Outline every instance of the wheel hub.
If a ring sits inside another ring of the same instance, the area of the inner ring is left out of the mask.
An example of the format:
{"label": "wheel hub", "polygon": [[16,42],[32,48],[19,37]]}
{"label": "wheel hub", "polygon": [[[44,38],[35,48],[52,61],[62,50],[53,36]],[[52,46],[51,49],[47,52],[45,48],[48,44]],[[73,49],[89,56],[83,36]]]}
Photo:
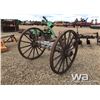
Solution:
{"label": "wheel hub", "polygon": [[71,57],[73,55],[73,51],[70,51],[66,53],[67,58],[68,57]]}
{"label": "wheel hub", "polygon": [[63,51],[63,56],[66,57],[71,57],[73,55],[73,51],[68,51],[70,50],[65,48]]}
{"label": "wheel hub", "polygon": [[34,48],[38,46],[38,43],[37,42],[33,42],[29,44]]}

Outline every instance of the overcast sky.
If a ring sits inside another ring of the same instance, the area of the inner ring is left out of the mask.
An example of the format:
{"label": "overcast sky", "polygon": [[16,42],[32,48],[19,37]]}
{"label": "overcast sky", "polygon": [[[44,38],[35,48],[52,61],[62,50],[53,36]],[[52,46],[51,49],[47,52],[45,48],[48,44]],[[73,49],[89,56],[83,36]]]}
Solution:
{"label": "overcast sky", "polygon": [[98,18],[96,19],[100,20],[100,0],[0,0],[0,18],[11,18],[9,19],[15,18],[23,20],[40,20],[43,15],[47,16],[50,20],[72,20],[76,18],[74,17],[78,17],[78,18],[82,17],[86,18],[84,17],[89,17],[90,19],[95,18],[93,19]]}

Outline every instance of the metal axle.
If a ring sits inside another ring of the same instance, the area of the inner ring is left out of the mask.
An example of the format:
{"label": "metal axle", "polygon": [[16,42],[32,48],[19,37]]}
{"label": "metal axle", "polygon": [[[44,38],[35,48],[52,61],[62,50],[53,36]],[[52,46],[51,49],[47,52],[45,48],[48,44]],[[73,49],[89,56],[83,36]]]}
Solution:
{"label": "metal axle", "polygon": [[37,41],[39,45],[43,48],[50,50],[51,50],[52,46],[54,43],[55,42],[45,41]]}

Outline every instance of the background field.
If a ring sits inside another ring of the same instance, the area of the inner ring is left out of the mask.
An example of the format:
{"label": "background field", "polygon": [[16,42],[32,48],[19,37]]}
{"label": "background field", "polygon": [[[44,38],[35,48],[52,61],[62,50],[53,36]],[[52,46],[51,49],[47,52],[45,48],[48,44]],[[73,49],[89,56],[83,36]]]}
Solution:
{"label": "background field", "polygon": [[[91,46],[87,46],[85,41],[83,41],[83,47],[79,45],[79,49],[75,60],[71,68],[65,74],[61,75],[62,76],[56,74],[53,72],[52,71],[49,66],[49,61],[50,51],[46,50],[44,54],[39,58],[35,60],[28,60],[22,57],[19,53],[17,47],[17,43],[7,43],[6,45],[8,46],[9,50],[10,51],[1,54],[1,84],[56,84],[78,84],[100,84],[100,45],[98,45],[96,44],[96,40],[91,40]],[[89,78],[89,81],[72,81],[71,73],[72,74],[77,74],[75,73],[84,74],[88,74]],[[88,28],[79,28],[79,33],[85,34],[88,33],[99,32],[100,35],[100,30],[95,30]],[[53,27],[54,31],[57,33],[60,31],[64,31],[70,29],[72,29],[76,31],[76,28],[57,27]],[[30,27],[38,27],[42,29],[43,29],[44,26],[20,26],[20,28],[22,28],[26,29]],[[21,34],[16,32],[15,35],[18,40]],[[4,34],[8,34],[6,33],[1,33]]]}

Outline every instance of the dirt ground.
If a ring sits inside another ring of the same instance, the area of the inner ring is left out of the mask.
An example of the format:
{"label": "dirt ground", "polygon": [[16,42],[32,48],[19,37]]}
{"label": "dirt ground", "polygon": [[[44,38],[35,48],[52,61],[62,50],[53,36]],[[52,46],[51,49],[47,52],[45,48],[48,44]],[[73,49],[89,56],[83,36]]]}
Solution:
{"label": "dirt ground", "polygon": [[[78,52],[75,60],[71,67],[66,73],[62,75],[58,75],[54,73],[51,69],[49,65],[49,61],[50,51],[46,50],[44,54],[39,58],[35,60],[28,60],[24,58],[19,54],[18,50],[17,43],[14,42],[10,43],[6,43],[6,44],[9,49],[9,51],[1,54],[1,84],[8,85],[41,85],[39,84],[46,85],[58,85],[81,84],[100,84],[100,45],[98,45],[96,44],[96,40],[94,39],[95,40],[91,40],[91,46],[88,46],[84,40],[83,46],[79,46]],[[71,74],[87,74],[89,78],[89,80],[87,81],[73,81],[72,78]],[[100,35],[100,30],[93,29],[87,28],[79,28],[79,33],[86,34],[88,33],[99,32]],[[53,27],[54,30],[57,34],[59,31],[63,31],[62,32],[69,29],[72,29],[76,31],[76,28],[57,27]],[[44,26],[20,26],[20,28],[22,28],[26,29],[30,27],[38,27],[42,29],[43,29]],[[21,34],[16,32],[15,35],[15,36],[18,40]],[[6,33],[1,33],[4,34],[8,34]]]}

